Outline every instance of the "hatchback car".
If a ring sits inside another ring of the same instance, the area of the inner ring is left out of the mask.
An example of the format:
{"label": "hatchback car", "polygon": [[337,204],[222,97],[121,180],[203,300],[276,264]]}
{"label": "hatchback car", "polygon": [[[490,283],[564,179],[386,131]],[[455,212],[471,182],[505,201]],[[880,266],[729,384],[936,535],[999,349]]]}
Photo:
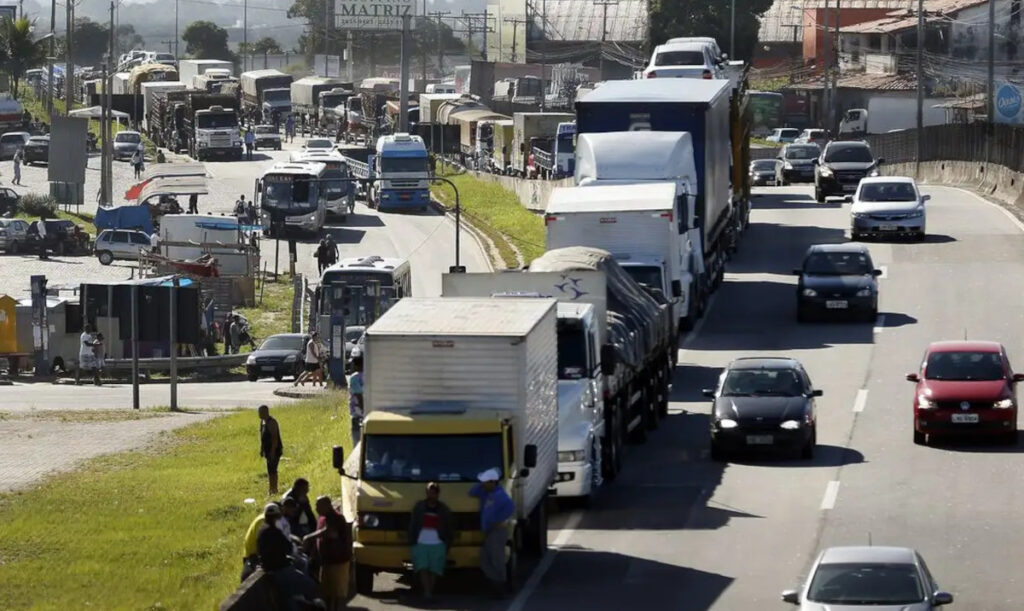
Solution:
{"label": "hatchback car", "polygon": [[26,221],[18,219],[8,219],[0,218],[0,247],[6,254],[16,254],[21,251],[28,239],[29,225]]}
{"label": "hatchback car", "polygon": [[768,185],[776,185],[776,168],[777,162],[772,159],[762,159],[760,160],[755,160],[750,163],[749,173],[751,184],[755,186]]}
{"label": "hatchback car", "polygon": [[49,159],[49,152],[50,136],[46,135],[42,136],[31,136],[23,148],[24,162],[29,165],[39,162],[48,163]]}
{"label": "hatchback car", "polygon": [[32,136],[27,132],[7,132],[0,136],[0,159],[12,159],[16,151],[23,148]]}
{"label": "hatchback car", "polygon": [[933,343],[927,348],[919,372],[906,374],[906,380],[916,383],[914,397],[914,444],[923,445],[930,441],[932,435],[940,436],[963,434],[992,435],[1010,444],[1017,442],[1017,418],[1018,412],[1015,384],[1024,380],[1024,374],[1013,373],[1005,348],[1000,343],[980,341],[944,341]]}
{"label": "hatchback car", "polygon": [[813,182],[815,170],[814,162],[820,155],[820,147],[816,144],[800,144],[793,143],[784,145],[777,158],[779,162],[777,166],[777,184],[786,185],[796,182]]}
{"label": "hatchback car", "polygon": [[681,78],[714,79],[723,77],[719,62],[711,45],[701,41],[687,41],[671,42],[655,47],[649,64],[644,71],[644,78]]}
{"label": "hatchback car", "polygon": [[9,215],[13,216],[18,210],[20,206],[20,196],[17,192],[10,188],[0,187],[0,215]]}
{"label": "hatchback car", "polygon": [[246,363],[247,378],[252,382],[265,377],[273,377],[276,381],[280,381],[286,376],[297,378],[303,370],[303,351],[310,336],[301,333],[275,334],[269,337],[254,351],[248,357]]}
{"label": "hatchback car", "polygon": [[801,130],[794,128],[775,128],[772,132],[766,139],[767,141],[779,143],[793,143],[798,136]]}
{"label": "hatchback car", "polygon": [[802,267],[792,272],[799,277],[797,288],[797,321],[804,322],[816,315],[839,314],[858,316],[868,321],[874,321],[877,315],[878,297],[877,277],[881,275],[881,271],[874,268],[869,252],[864,245],[847,243],[843,244],[813,245],[807,250]]}
{"label": "hatchback car", "polygon": [[151,238],[143,232],[131,230],[113,230],[109,229],[101,232],[96,239],[94,248],[97,258],[102,265],[109,265],[116,259],[132,260],[137,258],[142,250],[151,248]]}
{"label": "hatchback car", "polygon": [[122,160],[129,160],[139,148],[142,144],[142,138],[140,133],[136,131],[125,130],[117,133],[114,137],[113,145],[114,149],[113,154],[115,159]]}
{"label": "hatchback car", "polygon": [[816,144],[820,147],[824,147],[828,141],[828,132],[823,129],[804,129],[796,139],[794,143],[809,144]]}
{"label": "hatchback car", "polygon": [[862,179],[854,196],[850,211],[851,215],[851,239],[856,240],[866,236],[905,236],[921,240],[925,238],[926,213],[924,203],[931,198],[927,195],[921,195],[913,178],[905,177],[875,177]]}
{"label": "hatchback car", "polygon": [[798,606],[803,611],[851,610],[861,608],[877,611],[928,611],[953,603],[953,595],[940,589],[921,555],[911,548],[876,546],[829,547],[818,556],[804,585],[798,590],[787,590],[782,593],[782,600]]}
{"label": "hatchback car", "polygon": [[814,389],[807,373],[798,361],[788,358],[767,357],[763,358],[741,358],[731,362],[722,374],[717,388],[703,390],[704,395],[712,399],[711,430],[711,458],[722,461],[727,452],[748,448],[768,448],[795,451],[803,458],[812,459],[816,443],[816,414],[814,398],[822,396],[822,391]]}
{"label": "hatchback car", "polygon": [[863,141],[832,141],[826,145],[816,163],[815,180],[815,199],[820,203],[824,203],[829,196],[845,196],[854,194],[862,178],[880,176],[879,166],[884,163],[884,159],[876,159],[867,143]]}

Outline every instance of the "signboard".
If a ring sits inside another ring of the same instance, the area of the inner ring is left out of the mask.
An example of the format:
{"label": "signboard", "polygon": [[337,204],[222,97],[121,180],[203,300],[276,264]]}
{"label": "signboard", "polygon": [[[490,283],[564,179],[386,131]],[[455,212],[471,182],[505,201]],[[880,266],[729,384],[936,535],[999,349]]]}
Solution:
{"label": "signboard", "polygon": [[409,25],[410,29],[414,28],[417,0],[336,0],[335,9],[335,28],[345,30],[401,30],[403,26],[403,16],[410,16]]}
{"label": "signboard", "polygon": [[995,86],[995,111],[994,122],[1014,124],[1024,124],[1024,97],[1022,93],[1023,87],[1014,83],[1004,82],[997,82]]}
{"label": "signboard", "polygon": [[88,128],[88,119],[72,117],[53,117],[50,138],[48,173],[48,181],[57,182],[84,184],[88,152],[84,144],[87,138]]}

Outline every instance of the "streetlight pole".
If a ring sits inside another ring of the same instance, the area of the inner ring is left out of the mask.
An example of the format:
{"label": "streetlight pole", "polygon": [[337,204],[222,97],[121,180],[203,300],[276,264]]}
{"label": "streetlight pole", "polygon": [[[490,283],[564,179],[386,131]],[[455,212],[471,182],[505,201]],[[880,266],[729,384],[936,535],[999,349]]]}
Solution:
{"label": "streetlight pole", "polygon": [[923,133],[923,102],[924,98],[923,55],[923,50],[925,37],[924,20],[923,0],[918,0],[918,6],[916,64],[917,92],[916,127],[916,145],[915,176],[920,178],[920,170],[923,153],[924,142]]}
{"label": "streetlight pole", "polygon": [[[66,117],[73,107],[74,74],[73,65],[73,49],[74,45],[73,38],[74,4],[73,0],[66,0],[66,40],[65,44],[66,50],[65,89],[65,115]],[[105,80],[104,86],[105,90],[108,86]]]}
{"label": "streetlight pole", "polygon": [[53,112],[53,82],[54,72],[53,67],[55,51],[55,27],[56,5],[56,0],[51,0],[50,33],[49,50],[47,60],[47,69],[48,73],[47,82],[47,92],[46,103],[47,111],[50,116],[52,122]]}
{"label": "streetlight pole", "polygon": [[731,0],[730,17],[730,59],[735,59],[735,22],[736,0]]}

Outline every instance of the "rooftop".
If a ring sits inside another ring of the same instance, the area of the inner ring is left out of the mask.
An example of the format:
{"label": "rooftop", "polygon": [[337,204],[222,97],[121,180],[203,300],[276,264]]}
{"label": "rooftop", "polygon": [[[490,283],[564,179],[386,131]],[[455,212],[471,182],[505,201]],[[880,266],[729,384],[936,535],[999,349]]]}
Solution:
{"label": "rooftop", "polygon": [[[838,88],[885,91],[914,91],[917,87],[916,79],[911,75],[895,75],[867,73],[857,73],[841,76],[838,80]],[[812,79],[791,84],[787,88],[795,90],[820,90],[822,86],[822,77],[816,77]]]}
{"label": "rooftop", "polygon": [[[799,26],[796,30],[796,42],[802,41],[804,16],[803,11],[825,8],[825,0],[776,0],[760,19],[760,26],[758,39],[760,43],[781,42],[794,42],[794,26]],[[915,4],[915,0],[843,0],[841,7],[842,11],[860,9],[882,9],[903,10],[908,9]],[[829,0],[829,7],[835,10],[835,0]]]}
{"label": "rooftop", "polygon": [[720,80],[659,78],[653,79],[608,81],[582,98],[580,102],[590,103],[597,102],[666,102],[693,103],[708,103],[730,90],[730,80]]}
{"label": "rooftop", "polygon": [[826,549],[821,555],[821,564],[844,563],[892,563],[917,564],[916,555],[913,549],[897,547],[875,546],[851,546],[847,547],[834,547]]}
{"label": "rooftop", "polygon": [[931,343],[928,348],[928,352],[946,352],[963,351],[986,352],[1000,352],[1003,346],[998,342],[969,340],[946,340]]}

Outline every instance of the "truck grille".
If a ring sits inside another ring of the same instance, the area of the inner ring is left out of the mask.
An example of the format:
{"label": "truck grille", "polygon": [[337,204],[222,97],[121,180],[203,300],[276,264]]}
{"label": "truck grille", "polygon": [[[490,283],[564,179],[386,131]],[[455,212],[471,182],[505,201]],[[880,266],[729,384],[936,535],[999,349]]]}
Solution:
{"label": "truck grille", "polygon": [[[360,515],[367,513],[373,513],[379,519],[379,525],[371,530],[380,531],[398,531],[404,534],[408,528],[411,517],[411,512],[360,512]],[[478,512],[453,512],[452,516],[454,523],[453,528],[457,532],[480,531],[480,517]]]}
{"label": "truck grille", "polygon": [[231,136],[215,136],[210,136],[210,144],[211,148],[228,148],[232,146],[231,140]]}
{"label": "truck grille", "polygon": [[420,187],[420,180],[391,180],[390,182],[392,187],[396,189],[412,189]]}

